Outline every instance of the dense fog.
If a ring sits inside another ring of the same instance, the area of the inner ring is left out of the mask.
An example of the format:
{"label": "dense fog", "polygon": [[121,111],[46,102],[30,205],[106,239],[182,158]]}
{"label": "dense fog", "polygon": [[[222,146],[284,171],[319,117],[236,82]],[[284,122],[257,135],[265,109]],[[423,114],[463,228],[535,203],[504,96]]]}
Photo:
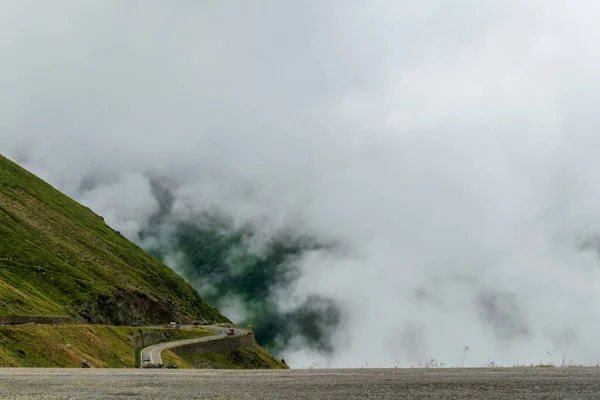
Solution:
{"label": "dense fog", "polygon": [[346,0],[286,2],[276,0],[209,2],[179,1],[8,1],[0,1],[0,151],[103,216],[109,224],[166,262],[237,323],[252,323],[265,344],[294,367],[381,367],[421,365],[467,365],[600,362],[599,273],[600,196],[597,105],[600,99],[600,5],[593,1],[360,1]]}

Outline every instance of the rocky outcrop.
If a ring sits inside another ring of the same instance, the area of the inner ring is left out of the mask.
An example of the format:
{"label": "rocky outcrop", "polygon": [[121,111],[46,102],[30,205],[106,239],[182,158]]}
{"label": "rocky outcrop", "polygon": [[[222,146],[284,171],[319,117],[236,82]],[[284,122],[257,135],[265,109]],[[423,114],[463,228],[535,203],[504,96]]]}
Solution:
{"label": "rocky outcrop", "polygon": [[158,324],[165,324],[175,320],[182,323],[186,323],[191,321],[190,317],[180,310],[176,305],[164,300],[153,298],[144,293],[122,289],[118,289],[109,295],[100,295],[95,302],[86,302],[81,304],[77,307],[78,313],[93,323],[102,324],[125,325],[130,325],[135,322],[143,325]]}

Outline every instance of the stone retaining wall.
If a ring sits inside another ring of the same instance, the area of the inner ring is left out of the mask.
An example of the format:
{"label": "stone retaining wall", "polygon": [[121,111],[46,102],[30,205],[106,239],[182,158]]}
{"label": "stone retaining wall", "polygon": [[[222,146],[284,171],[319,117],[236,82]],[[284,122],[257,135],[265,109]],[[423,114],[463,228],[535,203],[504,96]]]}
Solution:
{"label": "stone retaining wall", "polygon": [[0,316],[0,325],[16,325],[33,323],[38,324],[85,324],[88,322],[82,318],[58,317],[52,317],[30,316]]}
{"label": "stone retaining wall", "polygon": [[175,336],[175,330],[166,330],[158,330],[146,332],[132,337],[129,339],[133,342],[134,348],[136,350],[143,347],[147,347],[158,343],[168,341]]}
{"label": "stone retaining wall", "polygon": [[217,353],[229,353],[244,347],[248,347],[256,345],[254,334],[245,334],[240,336],[228,337],[219,337],[212,340],[184,345],[173,348],[171,350],[178,355],[185,354],[202,354],[214,352]]}

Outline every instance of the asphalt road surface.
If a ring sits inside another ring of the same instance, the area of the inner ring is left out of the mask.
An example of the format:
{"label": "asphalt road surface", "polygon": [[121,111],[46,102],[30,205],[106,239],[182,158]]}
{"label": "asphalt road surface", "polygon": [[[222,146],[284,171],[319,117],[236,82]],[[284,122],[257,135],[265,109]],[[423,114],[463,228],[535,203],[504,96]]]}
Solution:
{"label": "asphalt road surface", "polygon": [[68,369],[0,369],[0,399],[249,399],[425,399],[596,399],[600,398],[600,368],[571,368],[456,369],[436,370],[410,369],[286,370],[277,371],[251,370],[226,370]]}
{"label": "asphalt road surface", "polygon": [[[208,336],[201,338],[190,339],[166,342],[161,343],[147,347],[141,351],[140,356],[143,364],[145,359],[146,361],[148,357],[151,363],[162,363],[161,352],[164,350],[182,345],[218,339],[225,339],[226,333],[230,328],[215,326],[202,326],[203,328],[215,331],[217,334],[212,336]],[[244,330],[237,328],[233,328],[236,335],[244,333]],[[182,326],[183,328],[188,326]]]}

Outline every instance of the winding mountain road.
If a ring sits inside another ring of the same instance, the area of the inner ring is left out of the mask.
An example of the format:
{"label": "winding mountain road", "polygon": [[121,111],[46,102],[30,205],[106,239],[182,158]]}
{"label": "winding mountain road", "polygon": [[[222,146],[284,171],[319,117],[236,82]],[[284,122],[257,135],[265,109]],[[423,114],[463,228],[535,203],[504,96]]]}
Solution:
{"label": "winding mountain road", "polygon": [[[162,360],[161,355],[162,351],[168,349],[184,345],[200,342],[204,342],[214,340],[226,340],[226,333],[231,328],[210,325],[201,327],[216,332],[216,335],[206,336],[207,337],[189,339],[172,341],[159,343],[145,348],[140,352],[141,361],[140,366],[144,365],[144,361],[154,364],[161,364]],[[234,328],[235,336],[245,333],[244,329]],[[181,328],[191,328],[194,326],[181,326]]]}

